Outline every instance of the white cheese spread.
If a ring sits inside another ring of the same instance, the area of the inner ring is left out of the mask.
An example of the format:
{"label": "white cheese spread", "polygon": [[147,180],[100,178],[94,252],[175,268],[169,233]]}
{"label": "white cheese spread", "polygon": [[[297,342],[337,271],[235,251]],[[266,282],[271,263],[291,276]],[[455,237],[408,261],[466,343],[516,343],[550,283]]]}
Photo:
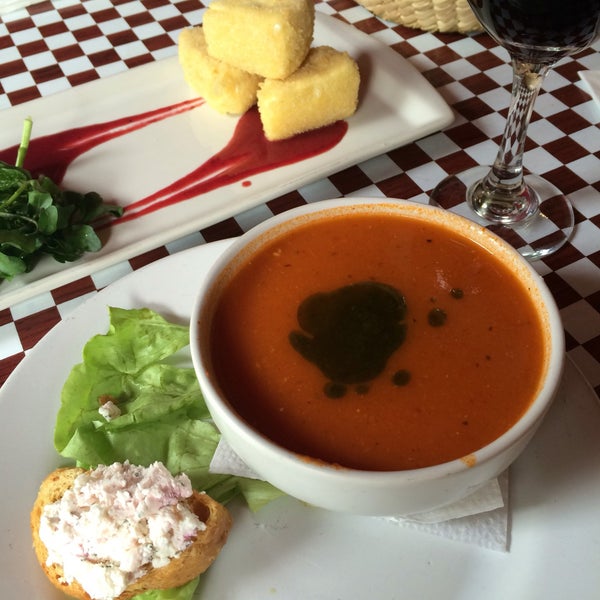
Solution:
{"label": "white cheese spread", "polygon": [[121,415],[121,410],[112,400],[108,400],[108,401],[101,405],[98,410],[101,415],[108,421],[110,421],[115,418]]}
{"label": "white cheese spread", "polygon": [[143,575],[148,569],[162,567],[187,547],[206,526],[182,501],[192,495],[192,488],[188,477],[183,474],[173,477],[162,463],[157,462],[145,468],[125,462],[99,467],[78,476],[60,500],[44,507],[39,530],[40,538],[48,550],[47,565],[57,564],[62,566],[67,583],[76,579],[93,600],[110,600],[120,595],[128,585]]}

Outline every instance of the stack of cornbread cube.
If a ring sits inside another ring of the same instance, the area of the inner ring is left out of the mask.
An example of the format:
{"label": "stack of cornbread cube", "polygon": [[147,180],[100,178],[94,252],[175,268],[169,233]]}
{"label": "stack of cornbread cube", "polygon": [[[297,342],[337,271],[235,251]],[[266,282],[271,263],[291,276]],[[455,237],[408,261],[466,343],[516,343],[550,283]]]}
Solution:
{"label": "stack of cornbread cube", "polygon": [[315,13],[313,0],[213,0],[205,11],[202,25],[182,30],[179,39],[179,59],[185,79],[195,93],[203,97],[207,104],[220,113],[239,115],[257,104],[265,136],[272,141],[285,139],[297,134],[324,126],[352,115],[357,109],[360,78],[357,64],[348,54],[327,46],[312,47]]}

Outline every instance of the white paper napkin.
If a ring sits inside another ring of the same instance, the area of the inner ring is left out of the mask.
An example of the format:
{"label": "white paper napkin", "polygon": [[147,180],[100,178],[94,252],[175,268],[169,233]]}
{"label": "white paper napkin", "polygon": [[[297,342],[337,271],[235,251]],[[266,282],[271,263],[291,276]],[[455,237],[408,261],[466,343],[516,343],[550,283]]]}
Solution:
{"label": "white paper napkin", "polygon": [[461,501],[439,510],[421,514],[412,518],[390,517],[389,520],[401,526],[410,528],[456,541],[479,546],[483,548],[500,552],[508,552],[510,543],[509,518],[509,473],[506,471],[496,479],[489,482],[470,496]]}
{"label": "white paper napkin", "polygon": [[586,83],[589,89],[591,95],[600,106],[600,71],[580,71],[579,74],[580,78]]}
{"label": "white paper napkin", "polygon": [[0,16],[4,15],[22,8],[35,4],[40,3],[45,0],[0,0]]}
{"label": "white paper napkin", "polygon": [[[509,545],[509,517],[508,494],[509,477],[507,471],[498,478],[491,481],[465,499],[442,509],[407,518],[403,517],[384,517],[399,526],[410,528],[456,541],[472,544],[488,549],[508,553]],[[252,478],[259,478],[222,438],[217,447],[209,468],[211,473],[227,474]]]}
{"label": "white paper napkin", "polygon": [[222,437],[219,442],[209,466],[209,472],[217,474],[225,474],[255,479],[261,479],[233,450]]}

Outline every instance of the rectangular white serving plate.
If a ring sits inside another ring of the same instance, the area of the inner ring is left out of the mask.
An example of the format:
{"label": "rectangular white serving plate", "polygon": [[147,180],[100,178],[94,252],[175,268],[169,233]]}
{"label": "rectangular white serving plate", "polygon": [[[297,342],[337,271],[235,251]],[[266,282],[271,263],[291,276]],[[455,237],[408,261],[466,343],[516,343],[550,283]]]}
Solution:
{"label": "rectangular white serving plate", "polygon": [[[332,17],[317,13],[313,45],[328,45],[348,52],[359,64],[361,83],[359,109],[348,121],[348,130],[341,142],[323,154],[253,176],[249,187],[237,182],[133,220],[113,226],[102,249],[75,262],[62,265],[50,259],[43,259],[31,272],[0,284],[0,310],[180,238],[319,179],[442,129],[453,121],[453,113],[441,96],[411,64],[392,49],[359,30]],[[188,111],[162,120],[97,146],[71,162],[61,186],[82,192],[97,191],[107,201],[126,206],[173,183],[219,152],[232,137],[238,118],[219,114],[205,104]],[[79,127],[107,122],[176,104],[192,97],[175,56],[7,109],[0,113],[0,148],[7,148],[19,143],[23,120],[30,116],[34,122],[32,139]]]}

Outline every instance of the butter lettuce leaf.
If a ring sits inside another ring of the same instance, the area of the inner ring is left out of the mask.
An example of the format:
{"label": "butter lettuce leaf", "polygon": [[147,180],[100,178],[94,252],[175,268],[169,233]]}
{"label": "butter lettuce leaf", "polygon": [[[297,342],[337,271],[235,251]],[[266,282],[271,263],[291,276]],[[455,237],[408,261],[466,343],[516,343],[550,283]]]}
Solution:
{"label": "butter lettuce leaf", "polygon": [[197,587],[199,582],[199,578],[195,578],[195,579],[182,586],[165,590],[150,590],[135,596],[133,600],[191,600]]}
{"label": "butter lettuce leaf", "polygon": [[[126,309],[109,307],[110,324],[107,333],[93,336],[83,348],[83,362],[73,367],[62,389],[60,409],[57,416],[54,435],[54,447],[63,457],[73,459],[79,466],[88,467],[125,461],[146,466],[159,460],[174,474],[184,472],[189,476],[195,489],[205,491],[224,504],[240,494],[252,510],[256,510],[282,493],[263,481],[209,473],[209,465],[221,435],[213,424],[199,387],[189,354],[189,327],[169,322],[151,309]],[[108,421],[100,414],[99,407],[108,399],[119,408],[120,415]]]}

